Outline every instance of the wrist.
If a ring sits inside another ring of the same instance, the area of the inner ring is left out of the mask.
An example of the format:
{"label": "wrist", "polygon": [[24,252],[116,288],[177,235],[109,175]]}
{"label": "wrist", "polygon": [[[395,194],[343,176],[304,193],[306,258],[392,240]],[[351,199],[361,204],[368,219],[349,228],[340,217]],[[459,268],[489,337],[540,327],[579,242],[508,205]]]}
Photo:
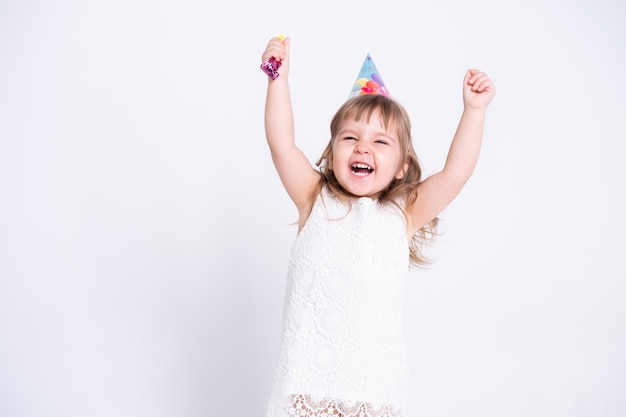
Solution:
{"label": "wrist", "polygon": [[268,77],[267,82],[267,84],[268,88],[277,87],[284,85],[288,86],[289,84],[289,79],[288,79],[286,74],[281,74],[274,80]]}
{"label": "wrist", "polygon": [[464,105],[464,109],[463,111],[464,113],[482,115],[486,114],[487,107],[475,107],[468,105]]}

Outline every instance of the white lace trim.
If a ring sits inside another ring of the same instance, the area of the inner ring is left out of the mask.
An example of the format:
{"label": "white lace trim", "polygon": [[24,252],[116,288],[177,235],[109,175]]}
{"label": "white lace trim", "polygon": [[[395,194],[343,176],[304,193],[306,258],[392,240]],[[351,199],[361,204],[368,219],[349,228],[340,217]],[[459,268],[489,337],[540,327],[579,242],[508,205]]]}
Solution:
{"label": "white lace trim", "polygon": [[402,413],[389,405],[375,406],[370,403],[360,401],[347,403],[340,401],[324,399],[315,399],[308,395],[299,394],[290,396],[292,408],[289,413],[289,417],[402,417]]}

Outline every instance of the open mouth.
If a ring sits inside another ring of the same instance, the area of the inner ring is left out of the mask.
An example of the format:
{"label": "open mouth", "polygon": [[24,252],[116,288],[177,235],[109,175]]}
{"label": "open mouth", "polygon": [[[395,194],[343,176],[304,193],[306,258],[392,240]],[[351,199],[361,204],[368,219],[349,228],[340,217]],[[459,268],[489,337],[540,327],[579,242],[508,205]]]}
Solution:
{"label": "open mouth", "polygon": [[356,163],[351,165],[351,171],[355,174],[359,176],[364,176],[368,175],[374,171],[374,169],[370,166],[366,164],[362,163]]}

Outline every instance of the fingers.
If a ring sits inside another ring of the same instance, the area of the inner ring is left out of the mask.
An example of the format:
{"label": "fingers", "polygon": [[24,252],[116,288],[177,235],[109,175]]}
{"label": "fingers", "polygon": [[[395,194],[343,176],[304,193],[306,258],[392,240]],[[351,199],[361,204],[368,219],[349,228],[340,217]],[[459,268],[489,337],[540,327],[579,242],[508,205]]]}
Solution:
{"label": "fingers", "polygon": [[275,37],[270,40],[266,48],[262,55],[262,61],[265,61],[272,57],[279,61],[284,60],[287,56],[290,42],[290,38],[286,38],[282,41],[279,37]]}
{"label": "fingers", "polygon": [[471,91],[479,93],[483,92],[488,89],[493,88],[493,84],[487,75],[483,72],[479,70],[475,69],[471,69],[466,72],[465,80],[466,84],[470,87]]}

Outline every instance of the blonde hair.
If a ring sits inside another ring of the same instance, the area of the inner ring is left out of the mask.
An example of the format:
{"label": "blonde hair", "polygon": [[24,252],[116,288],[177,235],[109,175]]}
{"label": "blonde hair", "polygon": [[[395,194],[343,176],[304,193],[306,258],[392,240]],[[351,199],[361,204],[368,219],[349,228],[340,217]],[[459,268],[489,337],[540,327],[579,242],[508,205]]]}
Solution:
{"label": "blonde hair", "polygon": [[[419,185],[422,181],[422,171],[412,143],[410,119],[405,109],[393,99],[380,95],[369,94],[353,97],[341,106],[332,119],[330,126],[331,134],[330,140],[317,163],[321,176],[319,186],[320,191],[325,186],[336,196],[342,200],[350,202],[356,197],[343,188],[339,183],[332,168],[333,144],[343,121],[348,119],[369,121],[375,112],[379,114],[382,122],[386,129],[393,127],[396,131],[400,145],[403,164],[407,166],[401,179],[394,178],[378,199],[379,204],[391,203],[397,206],[406,216],[406,212],[399,202],[403,202],[405,207],[411,205],[417,198]],[[429,263],[423,254],[423,250],[436,234],[437,217],[425,225],[414,235],[409,243],[411,266],[423,266]]]}

